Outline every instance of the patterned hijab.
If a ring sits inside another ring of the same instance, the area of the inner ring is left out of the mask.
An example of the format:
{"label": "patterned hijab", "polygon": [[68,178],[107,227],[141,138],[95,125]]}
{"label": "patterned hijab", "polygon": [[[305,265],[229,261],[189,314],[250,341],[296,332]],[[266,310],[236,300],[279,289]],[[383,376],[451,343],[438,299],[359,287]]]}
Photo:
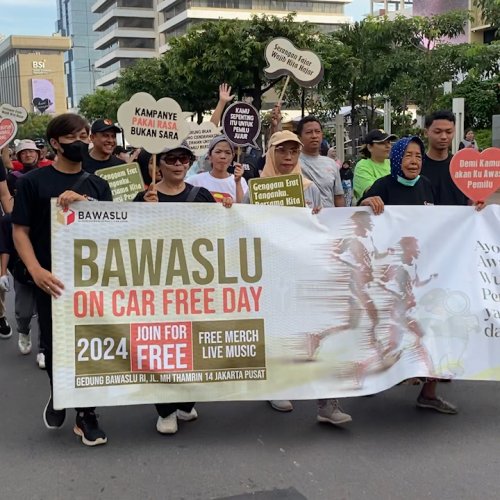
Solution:
{"label": "patterned hijab", "polygon": [[398,181],[398,177],[404,178],[404,175],[402,171],[402,161],[407,148],[410,143],[413,142],[417,143],[420,147],[423,160],[425,153],[425,148],[424,144],[421,139],[417,136],[412,136],[403,138],[394,143],[391,149],[390,158],[391,176]]}

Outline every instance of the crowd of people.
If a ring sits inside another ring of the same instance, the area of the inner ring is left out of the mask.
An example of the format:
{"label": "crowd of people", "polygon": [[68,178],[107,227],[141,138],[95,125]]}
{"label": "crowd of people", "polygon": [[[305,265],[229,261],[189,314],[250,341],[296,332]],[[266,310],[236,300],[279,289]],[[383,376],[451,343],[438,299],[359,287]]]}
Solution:
{"label": "crowd of people", "polygon": [[[77,201],[112,201],[112,193],[107,182],[94,174],[101,169],[134,161],[140,164],[146,188],[135,196],[134,202],[172,202],[221,203],[228,208],[237,203],[249,203],[248,181],[253,178],[297,174],[302,175],[305,205],[315,213],[326,207],[367,206],[376,214],[382,213],[385,205],[471,205],[470,201],[455,186],[449,173],[451,143],[455,133],[455,116],[449,111],[436,112],[425,119],[425,136],[428,142],[427,151],[420,137],[397,138],[380,130],[369,131],[361,152],[363,156],[353,171],[349,162],[338,163],[335,148],[324,148],[323,126],[315,116],[305,116],[297,125],[295,131],[282,130],[279,105],[273,112],[271,133],[265,155],[259,156],[249,149],[240,158],[230,140],[222,134],[212,140],[205,156],[197,158],[186,144],[164,149],[156,158],[145,151],[130,151],[117,145],[116,136],[121,130],[112,120],[98,119],[90,126],[84,118],[76,114],[66,113],[53,118],[47,128],[45,139],[21,140],[11,157],[8,148],[3,149],[0,169],[0,201],[4,213],[0,242],[1,266],[0,289],[0,339],[12,336],[12,329],[5,317],[4,294],[10,290],[9,271],[13,278],[15,295],[15,316],[19,350],[24,356],[32,351],[31,326],[33,318],[37,318],[40,333],[37,352],[37,365],[46,370],[50,381],[51,393],[43,412],[44,424],[51,429],[62,427],[67,410],[54,409],[52,397],[52,299],[61,295],[64,285],[51,271],[50,218],[50,198],[56,198],[62,209]],[[177,432],[177,420],[194,420],[198,416],[194,403],[157,404],[157,430],[165,435]],[[86,445],[92,446],[107,443],[107,436],[100,426],[94,408],[77,408],[74,431]],[[449,414],[457,413],[456,407],[435,394],[439,380],[426,379],[417,401],[418,406]],[[336,399],[318,400],[317,420],[337,425],[349,422],[352,417],[343,411]],[[233,99],[230,86],[220,85],[219,102],[212,119],[218,126],[225,105]],[[293,402],[286,400],[269,401],[274,409],[285,412],[293,411]],[[466,148],[475,141],[468,135]],[[314,341],[319,344],[323,339],[320,334]]]}

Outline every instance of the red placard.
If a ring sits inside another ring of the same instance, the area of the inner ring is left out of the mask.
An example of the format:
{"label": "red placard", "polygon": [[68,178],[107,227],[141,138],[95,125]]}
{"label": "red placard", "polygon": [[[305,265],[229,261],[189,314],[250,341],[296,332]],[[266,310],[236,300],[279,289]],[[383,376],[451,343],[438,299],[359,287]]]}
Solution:
{"label": "red placard", "polygon": [[489,148],[480,153],[476,149],[465,148],[455,154],[450,164],[450,174],[457,187],[469,198],[475,202],[484,201],[500,188],[500,148]]}

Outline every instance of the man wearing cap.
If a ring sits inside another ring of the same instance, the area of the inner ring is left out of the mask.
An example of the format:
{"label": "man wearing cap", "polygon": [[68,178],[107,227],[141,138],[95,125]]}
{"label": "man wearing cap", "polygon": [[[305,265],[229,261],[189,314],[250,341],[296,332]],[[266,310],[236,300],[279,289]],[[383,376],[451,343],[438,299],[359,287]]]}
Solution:
{"label": "man wearing cap", "polygon": [[341,207],[345,206],[344,193],[340,176],[339,168],[333,159],[320,155],[320,151],[323,139],[323,133],[321,124],[317,118],[313,116],[307,116],[300,121],[297,127],[297,133],[303,145],[303,149],[300,155],[300,163],[303,176],[315,183],[321,193],[322,206],[325,208],[332,207]]}
{"label": "man wearing cap", "polygon": [[45,140],[42,138],[37,138],[34,142],[40,152],[40,158],[38,162],[38,167],[45,167],[53,164],[53,161],[46,158],[47,152],[48,154],[48,149]]}
{"label": "man wearing cap", "polygon": [[364,158],[358,162],[355,168],[353,181],[355,198],[359,200],[362,198],[366,190],[370,188],[377,179],[384,177],[390,174],[390,168],[389,155],[391,148],[391,141],[397,139],[396,135],[384,133],[386,132],[377,129],[369,132],[365,138],[365,142],[360,151]]}
{"label": "man wearing cap", "polygon": [[113,153],[116,146],[116,134],[122,130],[109,119],[98,119],[92,124],[90,137],[93,147],[84,157],[82,165],[84,170],[92,174],[101,169],[118,165],[125,164],[124,161],[116,157]]}

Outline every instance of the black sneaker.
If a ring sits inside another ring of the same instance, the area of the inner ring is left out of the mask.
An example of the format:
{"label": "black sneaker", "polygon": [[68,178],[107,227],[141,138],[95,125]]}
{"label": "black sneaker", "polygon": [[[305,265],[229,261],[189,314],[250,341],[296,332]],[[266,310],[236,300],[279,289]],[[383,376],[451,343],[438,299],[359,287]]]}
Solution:
{"label": "black sneaker", "polygon": [[56,429],[61,427],[65,421],[66,411],[65,409],[59,410],[54,410],[53,405],[52,395],[51,395],[45,407],[43,414],[43,419],[45,426],[49,429]]}
{"label": "black sneaker", "polygon": [[82,439],[82,443],[88,446],[94,446],[107,443],[107,438],[104,432],[99,427],[97,417],[94,411],[86,411],[84,412],[78,412],[76,418],[76,422],[73,429],[75,434],[79,435]]}
{"label": "black sneaker", "polygon": [[12,335],[12,331],[11,327],[7,321],[5,317],[1,317],[0,320],[0,338],[7,339],[11,337]]}

